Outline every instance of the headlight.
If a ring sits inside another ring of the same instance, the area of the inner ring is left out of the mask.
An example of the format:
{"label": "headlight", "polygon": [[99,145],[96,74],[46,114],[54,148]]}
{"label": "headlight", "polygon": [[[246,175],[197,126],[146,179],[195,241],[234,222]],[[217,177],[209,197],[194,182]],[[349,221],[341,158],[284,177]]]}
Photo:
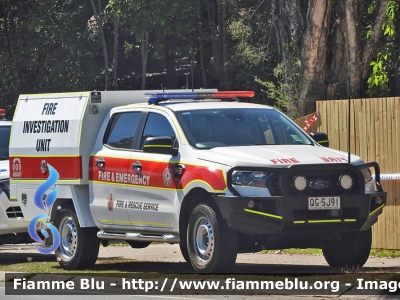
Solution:
{"label": "headlight", "polygon": [[340,176],[339,181],[340,184],[343,189],[348,190],[352,188],[353,184],[353,178],[349,175],[345,174],[345,175]]}
{"label": "headlight", "polygon": [[9,199],[10,195],[9,190],[10,184],[10,180],[9,178],[7,179],[0,180],[0,193],[5,192],[5,193],[8,197]]}
{"label": "headlight", "polygon": [[372,181],[372,174],[369,168],[365,168],[361,170],[362,173],[364,177],[365,181],[365,183]]}
{"label": "headlight", "polygon": [[271,175],[271,174],[267,172],[251,171],[234,171],[231,176],[231,179],[232,185],[241,186],[261,187],[265,188],[267,186],[266,184],[267,180]]}
{"label": "headlight", "polygon": [[375,192],[375,185],[373,179],[372,174],[369,168],[363,168],[365,169],[361,169],[361,171],[364,177],[365,183],[365,193],[370,193]]}
{"label": "headlight", "polygon": [[0,180],[0,187],[2,190],[6,190],[9,191],[10,183],[10,179],[8,178],[9,179],[4,179]]}
{"label": "headlight", "polygon": [[307,185],[307,179],[303,176],[297,176],[293,179],[293,183],[295,187],[298,191],[302,191],[306,189]]}

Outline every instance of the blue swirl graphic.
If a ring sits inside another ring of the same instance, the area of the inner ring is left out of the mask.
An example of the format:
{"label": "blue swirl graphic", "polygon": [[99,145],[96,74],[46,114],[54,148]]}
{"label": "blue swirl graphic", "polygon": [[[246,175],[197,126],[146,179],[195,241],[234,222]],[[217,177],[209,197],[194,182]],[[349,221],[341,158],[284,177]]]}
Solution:
{"label": "blue swirl graphic", "polygon": [[38,187],[34,195],[34,204],[39,208],[42,210],[46,210],[46,209],[50,208],[55,201],[58,195],[58,187],[56,186],[54,190],[47,195],[46,197],[45,204],[46,202],[46,207],[44,206],[43,201],[43,196],[45,195],[46,191],[50,189],[51,187],[55,185],[59,178],[59,174],[58,173],[52,166],[48,164],[49,174],[48,180],[47,180]]}
{"label": "blue swirl graphic", "polygon": [[[38,187],[34,195],[34,204],[42,210],[50,209],[50,208],[54,203],[57,198],[58,194],[58,187],[56,186],[53,191],[48,194],[45,200],[45,206],[43,203],[43,198],[46,192],[50,188],[55,185],[59,178],[59,174],[52,166],[48,164],[49,174],[48,180],[47,180]],[[43,254],[50,254],[58,248],[60,244],[60,236],[57,228],[53,225],[47,222],[43,222],[47,227],[50,231],[53,237],[53,243],[51,247],[42,247],[35,245],[36,249]],[[32,239],[39,243],[45,243],[38,234],[36,228],[38,222],[43,219],[48,220],[50,217],[46,214],[40,214],[31,220],[28,225],[28,232]],[[41,232],[46,239],[50,236],[47,231],[41,228]]]}

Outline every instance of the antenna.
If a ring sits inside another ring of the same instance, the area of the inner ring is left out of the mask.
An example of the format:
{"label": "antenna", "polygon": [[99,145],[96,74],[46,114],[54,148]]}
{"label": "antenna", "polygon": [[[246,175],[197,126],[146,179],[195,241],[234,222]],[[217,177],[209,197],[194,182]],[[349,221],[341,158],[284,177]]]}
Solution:
{"label": "antenna", "polygon": [[351,115],[350,111],[351,107],[351,95],[350,91],[351,87],[350,80],[350,69],[349,67],[348,78],[348,163],[350,163],[350,159],[351,155],[350,150],[350,143],[351,125]]}
{"label": "antenna", "polygon": [[164,92],[165,92],[164,89],[163,84],[161,82],[161,87],[163,91]]}

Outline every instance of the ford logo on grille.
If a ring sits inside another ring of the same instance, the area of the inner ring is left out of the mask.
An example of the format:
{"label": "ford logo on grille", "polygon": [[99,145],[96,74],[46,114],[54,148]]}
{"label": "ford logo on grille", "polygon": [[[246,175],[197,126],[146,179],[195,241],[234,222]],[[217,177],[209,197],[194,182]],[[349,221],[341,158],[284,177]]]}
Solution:
{"label": "ford logo on grille", "polygon": [[311,181],[309,185],[310,185],[310,187],[314,189],[321,190],[327,188],[329,186],[329,182],[324,180],[314,180],[316,181]]}

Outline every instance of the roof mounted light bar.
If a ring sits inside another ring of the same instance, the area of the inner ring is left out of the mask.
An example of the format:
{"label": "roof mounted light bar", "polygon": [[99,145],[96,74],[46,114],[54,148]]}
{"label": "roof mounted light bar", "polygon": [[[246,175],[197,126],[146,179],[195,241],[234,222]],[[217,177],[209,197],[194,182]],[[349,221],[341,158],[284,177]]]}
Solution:
{"label": "roof mounted light bar", "polygon": [[146,97],[149,97],[148,102],[150,104],[156,104],[162,101],[165,101],[173,99],[177,99],[181,100],[186,99],[196,100],[209,99],[218,99],[241,98],[252,98],[256,94],[252,91],[220,91],[216,92],[175,92],[153,93],[145,93]]}

